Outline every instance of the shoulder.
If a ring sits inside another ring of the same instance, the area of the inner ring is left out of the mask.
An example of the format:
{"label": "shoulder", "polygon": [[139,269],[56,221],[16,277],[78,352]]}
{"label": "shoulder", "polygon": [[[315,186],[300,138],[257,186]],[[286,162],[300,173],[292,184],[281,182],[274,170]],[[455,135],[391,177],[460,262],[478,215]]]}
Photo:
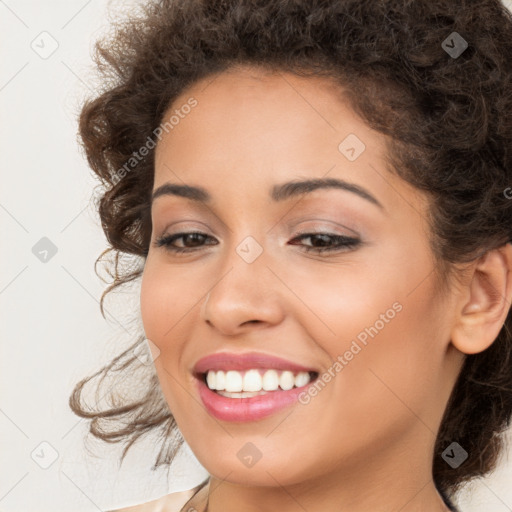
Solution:
{"label": "shoulder", "polygon": [[155,500],[136,505],[108,511],[106,512],[179,512],[182,507],[194,494],[197,491],[198,487],[189,490],[171,493]]}

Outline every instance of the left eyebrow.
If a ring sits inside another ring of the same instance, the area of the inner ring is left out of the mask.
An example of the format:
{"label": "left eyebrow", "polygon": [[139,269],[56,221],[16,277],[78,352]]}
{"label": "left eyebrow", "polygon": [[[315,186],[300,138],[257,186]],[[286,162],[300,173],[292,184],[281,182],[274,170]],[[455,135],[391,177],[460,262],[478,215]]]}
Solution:
{"label": "left eyebrow", "polygon": [[383,209],[382,204],[371,194],[367,190],[360,186],[343,180],[331,178],[325,179],[313,179],[301,181],[296,181],[288,182],[274,186],[271,191],[271,196],[274,201],[279,201],[287,199],[294,196],[310,193],[318,189],[342,189],[353,193]]}
{"label": "left eyebrow", "polygon": [[[312,179],[300,181],[293,181],[280,184],[273,186],[270,192],[270,197],[275,201],[282,201],[300,195],[307,194],[319,189],[341,189],[351,192],[372,203],[382,209],[385,209],[380,202],[364,188],[358,185],[339,179],[330,178],[326,179]],[[189,199],[194,201],[207,203],[211,202],[212,197],[208,191],[202,187],[169,183],[166,183],[158,188],[152,193],[151,204],[157,198],[164,195],[172,195]]]}

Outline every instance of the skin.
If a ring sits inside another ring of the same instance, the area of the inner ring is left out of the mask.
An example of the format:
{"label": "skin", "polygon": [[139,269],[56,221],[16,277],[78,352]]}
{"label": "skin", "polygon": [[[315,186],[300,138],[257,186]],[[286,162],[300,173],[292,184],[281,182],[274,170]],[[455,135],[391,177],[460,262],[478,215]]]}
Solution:
{"label": "skin", "polygon": [[[253,511],[448,511],[434,486],[431,472],[434,443],[444,409],[466,354],[484,350],[497,336],[510,304],[511,249],[508,245],[469,266],[462,284],[451,283],[444,292],[440,290],[426,219],[427,197],[387,170],[385,139],[357,117],[343,99],[341,89],[322,78],[302,78],[286,73],[267,74],[252,68],[238,68],[195,83],[172,103],[168,115],[193,96],[199,104],[159,141],[156,150],[154,190],[167,182],[205,187],[212,197],[210,204],[172,195],[159,196],[152,204],[152,240],[142,279],[141,312],[146,336],[161,350],[154,362],[163,393],[183,435],[200,462],[211,475],[208,512]],[[202,404],[191,371],[198,358],[220,351],[261,351],[327,372],[363,330],[374,325],[397,302],[402,309],[342,368],[308,404],[296,404],[259,421],[244,423],[224,422],[211,417]],[[268,194],[272,185],[308,178],[339,178],[365,188],[383,208],[347,190],[323,189],[275,203]],[[309,236],[297,240],[299,230],[357,237],[361,245],[317,254],[302,249],[320,244]],[[196,249],[183,255],[155,245],[158,236],[196,230],[209,235],[202,240],[178,238],[173,246]],[[350,162],[337,148],[348,134],[354,134],[367,146],[357,159]],[[235,250],[250,235],[264,250],[256,260],[248,264]],[[236,454],[249,441],[262,453],[260,461],[246,468]],[[484,278],[498,290],[503,300],[489,293]]]}

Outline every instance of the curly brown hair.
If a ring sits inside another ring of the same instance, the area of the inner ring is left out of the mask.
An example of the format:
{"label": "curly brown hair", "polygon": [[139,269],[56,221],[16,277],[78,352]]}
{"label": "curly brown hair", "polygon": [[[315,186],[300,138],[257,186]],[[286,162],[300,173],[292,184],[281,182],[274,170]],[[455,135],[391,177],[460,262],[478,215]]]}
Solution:
{"label": "curly brown hair", "polygon": [[[90,167],[101,181],[102,193],[97,205],[109,246],[96,260],[96,264],[112,251],[116,258],[110,261],[112,282],[101,296],[101,314],[106,293],[141,276],[151,237],[150,196],[154,181],[154,150],[126,166],[156,132],[173,100],[194,82],[238,66],[255,66],[272,72],[287,71],[302,76],[322,76],[343,86],[354,110],[371,128],[389,136],[389,159],[392,171],[430,197],[431,246],[442,273],[453,274],[459,265],[473,261],[477,256],[512,240],[512,201],[506,192],[512,185],[512,15],[499,0],[431,0],[427,2],[404,0],[164,0],[147,2],[138,14],[115,24],[114,32],[96,44],[95,59],[104,88],[84,105],[79,118],[79,133]],[[436,440],[433,462],[434,483],[441,493],[454,494],[467,480],[485,475],[495,467],[512,414],[512,316],[510,309],[505,324],[493,344],[483,352],[467,356],[448,402]],[[70,398],[70,408],[79,416],[91,419],[90,433],[106,442],[128,441],[120,461],[138,437],[154,429],[162,433],[163,445],[152,469],[171,462],[183,441],[151,365],[144,367],[144,396],[104,410],[87,410],[80,401],[84,385],[98,375],[130,374],[142,364],[133,351],[145,341],[142,333],[134,344],[98,372],[77,384]],[[469,458],[455,470],[445,463],[440,454],[454,440],[468,452]],[[458,56],[448,51],[455,46],[454,39],[468,44]],[[122,266],[122,256],[135,256],[137,265]],[[122,428],[115,422],[125,420]]]}

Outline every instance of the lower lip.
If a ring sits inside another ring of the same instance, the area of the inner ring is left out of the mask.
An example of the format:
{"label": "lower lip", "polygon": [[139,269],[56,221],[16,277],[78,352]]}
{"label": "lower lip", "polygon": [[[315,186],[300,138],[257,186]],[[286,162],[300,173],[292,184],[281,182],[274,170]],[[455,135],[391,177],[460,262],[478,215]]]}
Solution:
{"label": "lower lip", "polygon": [[304,386],[297,388],[293,388],[289,390],[271,391],[264,395],[244,398],[233,398],[225,397],[209,389],[205,382],[198,378],[199,395],[206,409],[215,417],[220,420],[234,422],[247,422],[261,419],[271,415],[297,402],[299,395],[305,391],[316,379]]}

